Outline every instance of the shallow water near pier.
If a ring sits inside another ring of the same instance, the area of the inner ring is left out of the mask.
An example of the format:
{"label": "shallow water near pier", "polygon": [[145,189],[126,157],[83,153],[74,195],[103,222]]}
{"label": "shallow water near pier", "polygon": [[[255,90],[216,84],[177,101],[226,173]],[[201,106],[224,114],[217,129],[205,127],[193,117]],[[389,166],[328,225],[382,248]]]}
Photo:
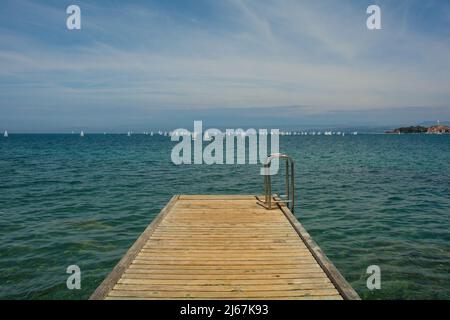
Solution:
{"label": "shallow water near pier", "polygon": [[[139,135],[86,135],[83,139],[76,135],[11,135],[0,140],[0,299],[87,299],[145,228],[174,194],[261,194],[263,183],[259,171],[260,165],[189,165],[175,166],[169,157],[174,143],[167,137]],[[450,299],[450,135],[360,135],[356,136],[280,136],[280,151],[293,157],[296,164],[296,215],[323,250],[363,299]],[[66,267],[77,264],[82,270],[82,290],[68,290],[66,286]],[[366,286],[366,268],[377,264],[381,269],[381,290],[369,291]],[[274,179],[274,191],[284,189],[281,180]]]}

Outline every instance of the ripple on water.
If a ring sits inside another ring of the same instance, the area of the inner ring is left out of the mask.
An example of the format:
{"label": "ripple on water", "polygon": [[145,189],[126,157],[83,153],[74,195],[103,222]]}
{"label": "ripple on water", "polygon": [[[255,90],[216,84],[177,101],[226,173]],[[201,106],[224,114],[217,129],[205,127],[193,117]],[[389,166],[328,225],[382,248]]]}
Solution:
{"label": "ripple on water", "polygon": [[[170,161],[172,142],[165,138],[145,136],[90,136],[83,140],[70,135],[18,135],[8,141],[0,140],[0,266],[0,297],[8,299],[18,298],[41,299],[85,299],[90,295],[174,193],[189,193],[193,194],[234,193],[258,194],[262,192],[262,181],[258,166],[174,166]],[[414,299],[450,299],[450,167],[448,156],[450,149],[449,136],[377,136],[322,137],[288,136],[281,138],[281,151],[290,153],[296,161],[296,182],[298,197],[296,214],[316,241],[363,298]],[[78,264],[82,271],[82,289],[72,291],[65,288],[67,265]],[[379,264],[382,274],[382,290],[370,292],[366,287],[366,267]],[[282,189],[282,179],[274,179],[274,188]]]}

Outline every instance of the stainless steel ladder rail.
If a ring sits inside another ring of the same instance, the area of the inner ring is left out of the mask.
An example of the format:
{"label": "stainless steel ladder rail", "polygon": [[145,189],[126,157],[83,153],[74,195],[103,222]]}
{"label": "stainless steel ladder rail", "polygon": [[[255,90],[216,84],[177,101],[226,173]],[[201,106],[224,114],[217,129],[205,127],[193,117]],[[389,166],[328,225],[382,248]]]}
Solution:
{"label": "stainless steel ladder rail", "polygon": [[[258,199],[258,204],[259,204],[268,209],[273,209],[272,203],[285,203],[292,213],[294,213],[295,205],[295,190],[294,163],[293,159],[289,156],[285,154],[276,153],[278,154],[273,154],[268,157],[263,167],[264,169],[264,201]],[[285,160],[285,201],[280,196],[278,200],[276,195],[272,194],[271,178],[270,171],[272,160],[277,158]]]}

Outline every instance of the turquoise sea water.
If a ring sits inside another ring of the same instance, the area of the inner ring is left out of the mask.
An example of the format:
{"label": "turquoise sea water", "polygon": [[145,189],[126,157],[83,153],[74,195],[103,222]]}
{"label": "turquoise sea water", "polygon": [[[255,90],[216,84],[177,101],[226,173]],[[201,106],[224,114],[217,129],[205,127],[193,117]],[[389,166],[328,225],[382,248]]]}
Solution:
{"label": "turquoise sea water", "polygon": [[[168,137],[136,135],[88,135],[82,138],[76,135],[12,135],[0,139],[0,299],[87,299],[95,289],[173,194],[262,193],[262,181],[257,165],[205,165],[175,166],[169,161],[173,144]],[[356,136],[281,136],[281,151],[292,155],[296,162],[297,205],[296,215],[328,256],[364,299],[450,299],[450,136],[412,135],[360,135]],[[66,285],[66,267],[73,264],[80,266],[82,273],[82,290],[67,290]],[[366,287],[366,267],[376,264],[381,268],[381,290],[369,291]]]}

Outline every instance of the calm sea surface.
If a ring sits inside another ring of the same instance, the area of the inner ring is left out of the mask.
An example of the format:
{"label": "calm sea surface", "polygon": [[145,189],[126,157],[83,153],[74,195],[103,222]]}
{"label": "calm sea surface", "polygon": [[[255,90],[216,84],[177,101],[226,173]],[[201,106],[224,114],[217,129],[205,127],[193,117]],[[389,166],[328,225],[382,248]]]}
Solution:
{"label": "calm sea surface", "polygon": [[[259,175],[259,165],[203,165],[175,166],[169,161],[173,144],[167,137],[136,135],[88,135],[82,138],[76,135],[10,135],[9,139],[0,137],[0,299],[87,299],[173,194],[262,193],[262,179]],[[298,199],[296,215],[328,256],[364,299],[450,299],[450,136],[410,135],[359,135],[355,136],[281,136],[281,151],[292,155],[296,162],[296,179]],[[79,265],[82,272],[82,290],[67,290],[66,285],[66,267],[73,264]],[[370,265],[379,265],[381,269],[381,290],[369,291],[366,287],[366,268]],[[275,187],[282,190],[282,184],[275,181]]]}

